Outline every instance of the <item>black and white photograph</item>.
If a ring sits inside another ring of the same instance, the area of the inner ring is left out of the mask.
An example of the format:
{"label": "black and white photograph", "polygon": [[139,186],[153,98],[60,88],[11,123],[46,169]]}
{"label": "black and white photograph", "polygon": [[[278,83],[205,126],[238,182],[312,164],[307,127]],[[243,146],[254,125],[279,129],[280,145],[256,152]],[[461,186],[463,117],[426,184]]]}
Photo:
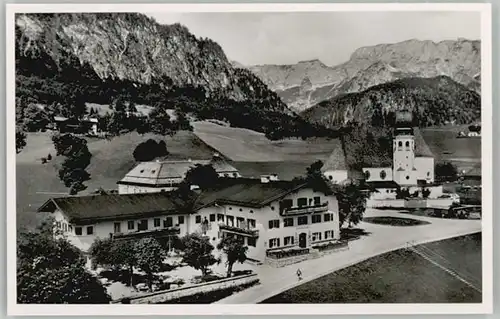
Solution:
{"label": "black and white photograph", "polygon": [[487,313],[492,311],[492,148],[491,10],[489,4],[281,4],[107,4],[7,5],[7,200],[8,298],[9,314],[40,315],[75,314],[103,315],[188,314],[268,314]]}

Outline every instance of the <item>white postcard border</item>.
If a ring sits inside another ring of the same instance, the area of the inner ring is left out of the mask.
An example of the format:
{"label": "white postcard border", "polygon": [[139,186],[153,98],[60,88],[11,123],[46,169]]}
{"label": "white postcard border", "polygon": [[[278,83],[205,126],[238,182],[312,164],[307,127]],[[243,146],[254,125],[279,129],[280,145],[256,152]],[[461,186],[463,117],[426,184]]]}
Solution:
{"label": "white postcard border", "polygon": [[[493,313],[493,214],[492,135],[492,46],[491,3],[447,3],[433,4],[429,3],[407,4],[398,3],[384,4],[318,4],[283,3],[279,4],[74,4],[65,4],[6,4],[6,11],[6,103],[6,150],[7,176],[6,180],[7,192],[7,297],[8,315],[48,315],[52,316],[67,315],[217,315],[288,315],[351,314],[466,314]],[[162,11],[179,12],[261,12],[370,11],[475,11],[481,13],[481,46],[482,142],[482,172],[485,172],[482,184],[483,208],[482,229],[483,300],[477,304],[296,304],[278,305],[274,304],[216,305],[63,305],[22,305],[16,303],[16,164],[15,137],[15,55],[14,16],[17,12],[36,13],[49,12],[157,12]]]}

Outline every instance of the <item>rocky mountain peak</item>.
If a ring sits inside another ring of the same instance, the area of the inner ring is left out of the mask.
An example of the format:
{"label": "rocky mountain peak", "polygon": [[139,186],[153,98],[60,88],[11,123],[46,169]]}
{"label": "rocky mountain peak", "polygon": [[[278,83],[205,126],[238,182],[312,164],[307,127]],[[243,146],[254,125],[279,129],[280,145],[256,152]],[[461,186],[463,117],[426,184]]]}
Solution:
{"label": "rocky mountain peak", "polygon": [[[408,77],[422,77],[427,78],[445,75],[479,93],[480,85],[480,70],[481,64],[480,41],[460,38],[456,40],[445,40],[438,42],[427,40],[411,39],[396,43],[388,43],[362,47],[355,50],[348,61],[337,66],[329,67],[317,59],[306,61],[302,61],[285,69],[278,70],[270,66],[253,67],[251,70],[267,83],[276,91],[289,107],[301,111],[321,101],[326,100],[340,94],[362,91],[372,86]],[[304,74],[310,78],[313,88],[305,87],[301,88],[301,84]]]}

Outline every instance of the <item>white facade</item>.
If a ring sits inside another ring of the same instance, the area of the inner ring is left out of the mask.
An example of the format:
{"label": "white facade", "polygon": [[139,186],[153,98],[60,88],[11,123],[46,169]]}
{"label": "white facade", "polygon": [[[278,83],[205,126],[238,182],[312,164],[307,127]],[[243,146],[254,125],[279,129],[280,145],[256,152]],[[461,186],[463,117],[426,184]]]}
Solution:
{"label": "white facade", "polygon": [[346,170],[325,170],[327,171],[323,172],[324,175],[327,179],[333,183],[340,183],[348,179],[348,171]]}
{"label": "white facade", "polygon": [[126,194],[145,193],[166,192],[174,190],[178,187],[174,186],[167,186],[155,187],[139,185],[118,184],[118,193],[121,194]]}
{"label": "white facade", "polygon": [[415,143],[413,135],[398,135],[394,138],[393,145],[393,170],[394,168],[393,180],[400,185],[417,185],[417,174],[415,164]]}
{"label": "white facade", "polygon": [[416,175],[417,180],[424,180],[428,183],[434,183],[434,158],[430,157],[416,157],[415,159]]}
{"label": "white facade", "polygon": [[363,168],[363,173],[365,177],[365,181],[367,182],[382,181],[389,181],[393,180],[393,175],[392,168],[390,167],[387,167],[383,168]]}
{"label": "white facade", "polygon": [[[256,260],[263,261],[266,255],[266,251],[293,248],[309,248],[317,244],[340,239],[338,204],[335,196],[326,196],[321,193],[314,192],[310,189],[303,189],[288,195],[261,208],[253,208],[234,205],[219,205],[202,208],[195,213],[190,220],[190,229],[200,231],[204,219],[210,223],[206,234],[214,244],[226,234],[234,234],[240,236],[248,247],[248,257]],[[306,205],[302,206],[304,213],[290,215],[280,214],[280,203],[284,200],[291,200],[293,204],[292,210],[298,208],[299,201],[306,201]],[[323,207],[314,207],[315,200],[321,204],[327,204]],[[254,230],[251,235],[247,230]],[[301,225],[298,224],[301,217]]]}
{"label": "white facade", "polygon": [[375,191],[370,193],[370,195],[369,199],[376,200],[395,199],[397,194],[396,189],[384,188],[379,188]]}
{"label": "white facade", "polygon": [[[334,195],[327,196],[322,193],[315,192],[311,189],[302,189],[278,199],[261,208],[224,204],[213,204],[199,209],[191,214],[166,214],[146,218],[138,217],[131,219],[120,219],[96,222],[92,224],[84,225],[69,224],[69,218],[57,208],[53,213],[58,227],[71,243],[83,251],[87,251],[96,238],[108,238],[112,236],[165,229],[172,227],[178,228],[177,236],[181,237],[194,232],[201,233],[209,237],[214,247],[222,237],[230,234],[238,236],[243,239],[249,250],[247,257],[261,261],[265,259],[267,251],[294,248],[309,248],[319,244],[340,239],[338,204]],[[148,225],[139,231],[139,225]]]}
{"label": "white facade", "polygon": [[[86,224],[73,224],[69,223],[69,219],[61,210],[56,210],[53,214],[56,224],[56,228],[75,246],[86,253],[94,241],[98,238],[103,239],[118,235],[123,235],[144,232],[148,232],[170,228],[174,227],[179,229],[179,234],[186,234],[190,232],[189,225],[190,215],[160,215],[146,218],[124,219],[119,219],[111,221],[104,221]],[[138,230],[143,226],[148,227],[143,230]]]}

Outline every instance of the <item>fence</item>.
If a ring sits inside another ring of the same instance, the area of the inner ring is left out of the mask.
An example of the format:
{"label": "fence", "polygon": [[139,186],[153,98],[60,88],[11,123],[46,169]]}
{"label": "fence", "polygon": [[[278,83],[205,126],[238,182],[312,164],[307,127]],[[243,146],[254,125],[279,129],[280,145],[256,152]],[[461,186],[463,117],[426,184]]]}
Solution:
{"label": "fence", "polygon": [[459,270],[448,260],[443,256],[437,252],[423,245],[416,245],[412,242],[407,242],[406,247],[409,250],[417,254],[423,258],[441,269],[457,279],[461,281],[478,292],[482,293],[481,287],[482,283],[481,279],[474,276],[463,269]]}
{"label": "fence", "polygon": [[187,286],[169,290],[165,290],[137,296],[123,298],[118,300],[112,301],[112,303],[133,304],[157,304],[175,300],[184,297],[193,296],[202,293],[214,292],[259,282],[257,274],[251,274],[249,275],[245,275],[218,280],[210,282]]}
{"label": "fence", "polygon": [[307,260],[316,258],[339,251],[343,251],[349,249],[347,240],[339,240],[341,241],[329,242],[315,245],[310,249],[295,249],[287,251],[274,251],[266,253],[265,263],[273,267],[282,267],[301,262]]}
{"label": "fence", "polygon": [[393,208],[397,209],[412,208],[442,208],[449,207],[453,203],[453,199],[449,198],[441,198],[439,199],[411,199],[407,200],[403,199],[395,199],[393,200],[389,199],[377,200],[373,199],[367,200],[367,207],[383,209],[384,208]]}

